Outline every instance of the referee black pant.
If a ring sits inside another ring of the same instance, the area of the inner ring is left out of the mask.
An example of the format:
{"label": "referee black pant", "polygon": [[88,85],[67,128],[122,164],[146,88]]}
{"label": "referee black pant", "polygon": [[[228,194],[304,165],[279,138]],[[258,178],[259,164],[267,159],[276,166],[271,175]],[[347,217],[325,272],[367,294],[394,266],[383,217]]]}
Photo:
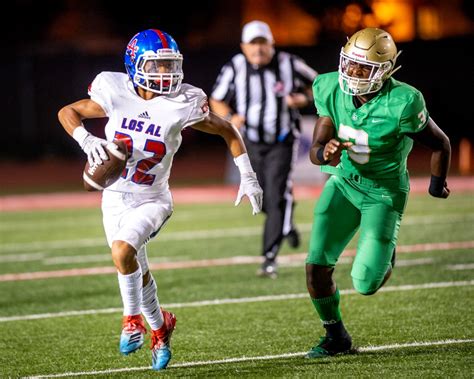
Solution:
{"label": "referee black pant", "polygon": [[266,216],[263,238],[263,247],[262,254],[270,259],[275,258],[278,253],[283,239],[293,228],[293,209],[294,205],[292,189],[292,183],[289,177],[292,166],[295,138],[291,136],[283,141],[272,144],[256,143],[244,138],[248,153],[252,166],[256,173],[259,183],[263,190],[263,206],[262,210]]}

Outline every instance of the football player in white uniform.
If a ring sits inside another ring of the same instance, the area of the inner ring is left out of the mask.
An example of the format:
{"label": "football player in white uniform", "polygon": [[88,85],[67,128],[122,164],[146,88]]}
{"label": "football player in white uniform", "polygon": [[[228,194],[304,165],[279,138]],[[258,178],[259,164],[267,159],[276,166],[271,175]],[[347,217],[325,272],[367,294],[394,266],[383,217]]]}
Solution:
{"label": "football player in white uniform", "polygon": [[[181,143],[181,131],[188,126],[201,131],[222,136],[227,144],[241,175],[241,182],[235,205],[239,204],[244,195],[248,196],[255,214],[261,211],[262,201],[262,192],[247,155],[245,146],[238,131],[228,122],[209,112],[206,95],[201,89],[183,83],[182,56],[174,39],[168,34],[159,30],[149,29],[136,34],[127,45],[125,59],[127,73],[103,72],[96,76],[89,89],[90,99],[83,99],[63,107],[59,112],[58,117],[64,129],[78,142],[92,164],[109,158],[103,148],[115,139],[123,139],[127,144],[129,156],[126,168],[120,179],[102,192],[102,207],[104,228],[118,274],[118,280],[124,308],[123,327],[120,340],[120,352],[125,355],[135,352],[143,345],[146,330],[142,317],[142,312],[152,331],[152,369],[159,370],[166,368],[171,358],[170,337],[176,322],[175,315],[160,308],[157,293],[157,286],[149,270],[145,244],[159,232],[172,213],[173,205],[168,183],[173,157]],[[82,119],[109,117],[105,130],[106,140],[93,136],[83,126]]]}

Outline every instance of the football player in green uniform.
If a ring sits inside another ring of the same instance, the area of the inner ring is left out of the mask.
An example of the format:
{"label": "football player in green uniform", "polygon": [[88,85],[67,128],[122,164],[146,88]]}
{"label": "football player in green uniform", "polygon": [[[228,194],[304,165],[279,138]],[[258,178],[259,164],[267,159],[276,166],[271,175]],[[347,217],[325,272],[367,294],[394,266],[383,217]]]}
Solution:
{"label": "football player in green uniform", "polygon": [[[341,50],[339,71],[319,75],[313,85],[314,97],[319,116],[315,127],[310,155],[311,162],[320,166],[322,171],[332,174],[326,184],[314,211],[314,220],[306,266],[307,287],[313,303],[327,333],[306,355],[309,359],[349,352],[352,346],[352,339],[342,323],[340,308],[340,295],[333,277],[334,268],[344,248],[359,228],[360,235],[351,273],[354,289],[364,295],[374,294],[389,278],[395,262],[395,250],[400,224],[409,193],[409,179],[407,169],[407,157],[415,140],[432,149],[430,194],[435,197],[447,198],[450,192],[446,182],[450,161],[451,151],[449,139],[428,115],[422,94],[416,89],[391,77],[396,70],[395,65],[399,53],[390,34],[378,28],[366,28],[354,34]],[[336,167],[327,165],[337,154],[341,154],[340,164]]]}

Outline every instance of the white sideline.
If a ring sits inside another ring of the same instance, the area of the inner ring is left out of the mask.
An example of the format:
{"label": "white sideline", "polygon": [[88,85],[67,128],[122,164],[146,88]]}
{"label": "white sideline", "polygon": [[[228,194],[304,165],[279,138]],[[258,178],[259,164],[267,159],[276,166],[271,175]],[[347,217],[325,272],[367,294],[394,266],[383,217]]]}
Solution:
{"label": "white sideline", "polygon": [[[235,363],[256,361],[260,361],[298,357],[304,356],[307,352],[297,352],[295,353],[288,353],[273,355],[247,357],[231,358],[219,360],[203,361],[188,362],[173,364],[169,365],[169,369],[184,367],[189,367]],[[373,346],[369,346],[357,348],[357,352],[359,353],[415,347],[428,347],[440,345],[448,345],[456,344],[473,343],[474,339],[447,339],[449,340],[411,342],[407,343]],[[151,370],[151,366],[143,366],[141,367],[135,367],[112,369],[92,371],[72,372],[62,373],[58,374],[40,375],[29,377],[31,379],[54,378],[75,376],[96,375],[104,375],[114,373]]]}
{"label": "white sideline", "polygon": [[[200,307],[202,306],[232,304],[271,301],[288,300],[295,299],[308,298],[308,293],[299,293],[295,294],[288,294],[264,296],[237,298],[230,298],[179,303],[162,304],[162,306],[169,309],[178,308]],[[71,311],[52,313],[36,314],[17,316],[1,317],[0,322],[22,321],[63,317],[81,316],[85,315],[114,313],[122,312],[123,308],[106,308],[104,309],[98,309]],[[441,288],[471,286],[474,286],[474,280],[468,281],[444,282],[435,282],[409,285],[391,286],[384,287],[378,292],[391,292]],[[356,290],[350,289],[340,290],[341,295],[350,295],[357,294]]]}

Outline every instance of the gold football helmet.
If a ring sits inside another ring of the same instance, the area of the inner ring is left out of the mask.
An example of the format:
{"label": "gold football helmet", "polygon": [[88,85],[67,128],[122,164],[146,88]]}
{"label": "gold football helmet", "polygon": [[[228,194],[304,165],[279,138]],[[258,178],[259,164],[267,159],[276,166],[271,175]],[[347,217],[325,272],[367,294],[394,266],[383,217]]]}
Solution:
{"label": "gold football helmet", "polygon": [[[378,28],[366,28],[355,33],[341,50],[340,56],[339,73],[339,82],[341,90],[345,93],[351,95],[363,95],[376,92],[381,89],[383,84],[394,72],[398,70],[401,66],[395,68],[396,59],[402,51],[398,52],[396,46],[390,34]],[[354,74],[355,70],[360,70],[366,74]]]}

